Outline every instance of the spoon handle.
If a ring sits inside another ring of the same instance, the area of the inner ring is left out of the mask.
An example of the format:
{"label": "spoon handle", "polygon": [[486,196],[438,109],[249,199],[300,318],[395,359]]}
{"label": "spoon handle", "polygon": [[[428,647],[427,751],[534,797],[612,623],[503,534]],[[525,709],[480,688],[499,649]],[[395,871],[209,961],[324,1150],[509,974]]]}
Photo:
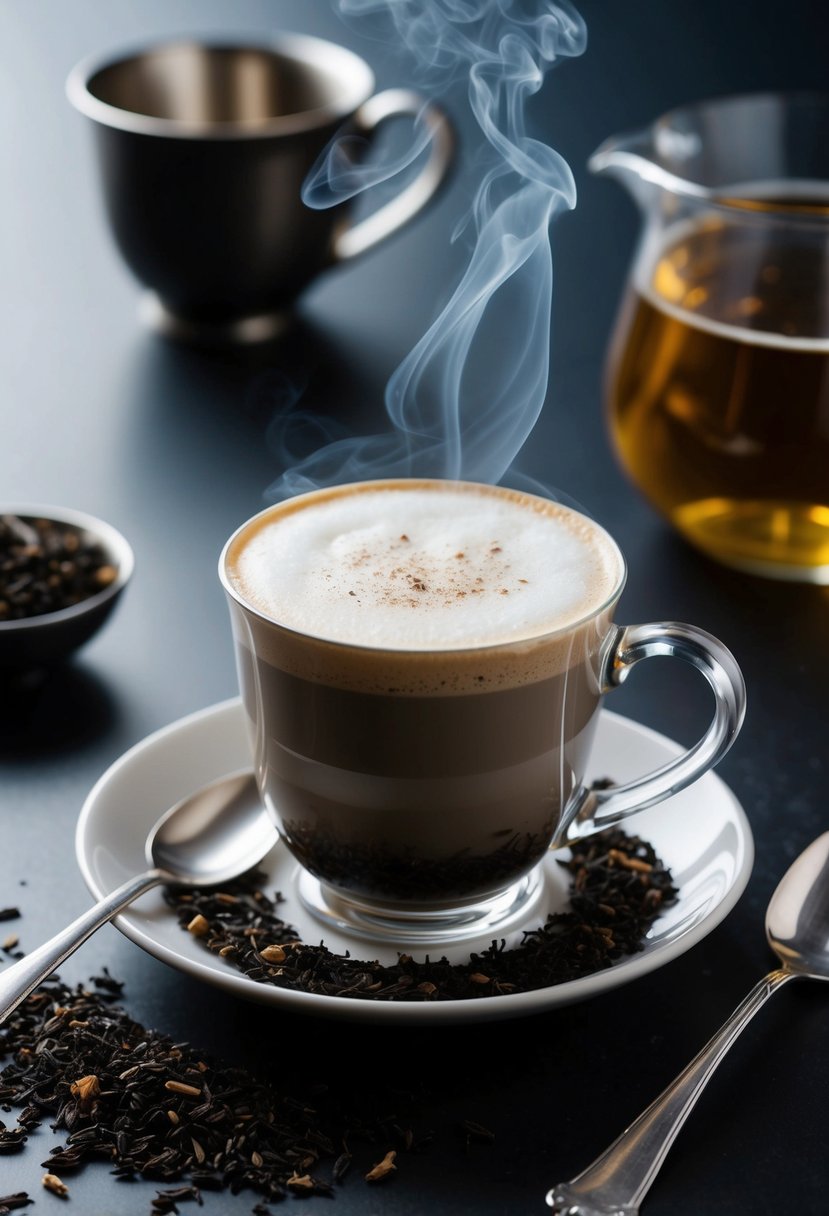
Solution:
{"label": "spoon handle", "polygon": [[796,974],[785,969],[778,969],[771,972],[756,985],[705,1047],[649,1107],[587,1168],[568,1183],[557,1184],[547,1195],[547,1203],[558,1216],[638,1216],[639,1205],[648,1191],[676,1137],[717,1066],[743,1029],[772,994]]}
{"label": "spoon handle", "polygon": [[161,882],[166,877],[162,871],[151,870],[128,881],[108,895],[45,943],[0,974],[0,1025],[16,1009],[19,1004],[93,933],[139,896]]}

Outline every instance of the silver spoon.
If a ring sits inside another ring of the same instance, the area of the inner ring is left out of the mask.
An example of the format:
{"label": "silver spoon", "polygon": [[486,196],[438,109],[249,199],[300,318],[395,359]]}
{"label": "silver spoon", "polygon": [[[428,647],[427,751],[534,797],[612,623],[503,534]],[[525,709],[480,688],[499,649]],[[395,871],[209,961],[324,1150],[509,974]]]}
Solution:
{"label": "silver spoon", "polygon": [[712,1074],[734,1041],[771,994],[794,977],[829,980],[829,831],[818,837],[792,864],[775,890],[766,912],[766,937],[781,963],[755,986],[716,1035],[663,1093],[586,1169],[569,1182],[556,1185],[547,1195],[547,1203],[558,1216],[638,1216],[639,1206],[656,1177],[676,1137]]}
{"label": "silver spoon", "polygon": [[258,864],[276,843],[277,833],[260,800],[252,773],[244,772],[223,777],[181,800],[160,817],[147,837],[144,850],[149,870],[123,884],[43,945],[0,974],[0,1024],[14,1009],[94,932],[142,894],[159,884],[197,886],[224,884]]}

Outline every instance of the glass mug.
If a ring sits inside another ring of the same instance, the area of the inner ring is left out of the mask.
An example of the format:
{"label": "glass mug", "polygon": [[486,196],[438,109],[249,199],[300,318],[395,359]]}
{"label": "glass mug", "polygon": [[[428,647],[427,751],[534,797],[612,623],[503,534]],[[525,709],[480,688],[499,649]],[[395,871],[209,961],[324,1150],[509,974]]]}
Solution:
{"label": "glass mug", "polygon": [[610,345],[606,370],[606,407],[617,458],[636,486],[688,541],[718,561],[766,577],[829,584],[829,94],[762,94],[707,101],[667,114],[643,131],[609,139],[591,156],[590,169],[617,177],[628,188],[642,211],[643,229]]}
{"label": "glass mug", "polygon": [[[242,699],[259,790],[288,850],[299,863],[298,895],[318,920],[356,935],[402,943],[454,941],[510,923],[539,895],[545,853],[616,823],[686,787],[720,760],[740,729],[746,700],[743,679],[731,652],[704,631],[677,622],[620,627],[611,620],[625,581],[625,559],[606,531],[577,512],[536,496],[475,483],[400,479],[357,483],[303,494],[262,511],[235,531],[223,549],[218,569],[229,606]],[[699,668],[713,689],[716,711],[703,739],[659,771],[610,789],[588,788],[583,781],[603,694],[621,683],[641,658],[672,654]],[[576,600],[553,610],[552,591],[559,581]],[[527,591],[536,616],[527,625],[521,596]],[[470,642],[468,613],[476,614],[477,642]]]}

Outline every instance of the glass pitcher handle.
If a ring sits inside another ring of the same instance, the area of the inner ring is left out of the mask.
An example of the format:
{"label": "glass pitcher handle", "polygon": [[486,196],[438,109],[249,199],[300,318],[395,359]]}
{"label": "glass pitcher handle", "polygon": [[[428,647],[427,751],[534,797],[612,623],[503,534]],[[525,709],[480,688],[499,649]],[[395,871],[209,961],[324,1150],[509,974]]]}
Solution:
{"label": "glass pitcher handle", "polygon": [[746,694],[743,676],[731,652],[713,636],[699,628],[678,622],[657,622],[641,625],[614,628],[605,643],[600,669],[601,691],[606,692],[620,685],[640,660],[656,656],[670,656],[682,659],[701,671],[711,686],[715,699],[714,715],[708,730],[696,744],[680,756],[652,772],[627,783],[604,789],[581,788],[576,791],[565,812],[552,848],[558,848],[595,833],[671,796],[692,783],[719,762],[731,746],[742,724],[745,712]]}

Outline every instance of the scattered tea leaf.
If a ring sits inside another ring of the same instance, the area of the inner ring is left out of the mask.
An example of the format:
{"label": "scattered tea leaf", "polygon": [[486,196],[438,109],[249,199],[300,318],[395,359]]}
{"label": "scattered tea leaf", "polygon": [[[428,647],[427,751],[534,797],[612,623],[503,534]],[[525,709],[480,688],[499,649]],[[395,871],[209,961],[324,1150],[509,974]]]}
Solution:
{"label": "scattered tea leaf", "polygon": [[[255,981],[295,991],[373,1001],[429,1001],[493,998],[545,988],[592,974],[642,949],[652,921],[677,897],[671,876],[648,842],[617,829],[610,829],[573,846],[570,857],[559,862],[571,874],[570,907],[548,917],[545,923],[524,932],[522,943],[507,950],[502,940],[463,962],[451,964],[446,958],[418,960],[403,952],[391,966],[335,953],[324,945],[300,942],[296,928],[279,916],[280,895],[271,900],[262,888],[265,875],[253,870],[218,893],[208,889],[165,890],[165,899],[175,909],[183,929],[198,923],[201,944]],[[269,943],[260,950],[256,942],[265,939]]]}

